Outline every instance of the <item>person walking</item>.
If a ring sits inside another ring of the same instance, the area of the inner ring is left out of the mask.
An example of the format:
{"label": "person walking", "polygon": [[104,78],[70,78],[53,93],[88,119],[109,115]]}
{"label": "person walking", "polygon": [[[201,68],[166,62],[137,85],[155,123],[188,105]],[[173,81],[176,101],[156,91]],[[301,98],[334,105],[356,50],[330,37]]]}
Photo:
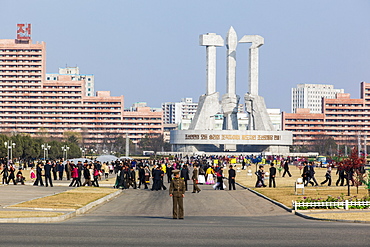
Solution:
{"label": "person walking", "polygon": [[332,179],[331,178],[331,170],[332,170],[330,165],[328,165],[327,170],[325,174],[325,179],[326,177],[325,181],[324,181],[319,184],[323,185],[327,182],[328,182],[328,186],[331,186]]}
{"label": "person walking", "polygon": [[137,188],[136,183],[136,172],[132,166],[129,171],[129,178],[128,189],[130,186],[134,188],[132,189],[136,189]]}
{"label": "person walking", "polygon": [[172,178],[172,171],[174,170],[172,165],[169,163],[167,165],[166,171],[167,179],[168,183],[170,183]]}
{"label": "person walking", "polygon": [[[314,165],[313,162],[310,162],[309,165],[309,176],[307,182],[308,183],[306,184],[311,183],[312,187],[313,186],[315,182],[315,186],[318,186],[318,184],[315,177]],[[311,180],[312,178],[313,182]]]}
{"label": "person walking", "polygon": [[71,178],[71,172],[73,168],[73,164],[69,163],[71,162],[67,160],[66,164],[65,165],[65,171],[67,180],[70,180]]}
{"label": "person walking", "polygon": [[340,182],[340,187],[341,186],[345,185],[344,184],[345,176],[345,172],[344,168],[342,164],[340,164],[337,168],[336,174],[338,175],[338,180],[336,182],[336,186],[338,186]]}
{"label": "person walking", "polygon": [[51,173],[53,168],[50,162],[51,161],[47,161],[45,165],[44,164],[44,169],[45,183],[47,188],[49,184],[47,183],[49,182],[51,187],[53,187],[52,178],[52,177]]}
{"label": "person walking", "polygon": [[158,166],[152,171],[152,175],[153,183],[151,191],[156,190],[156,191],[161,190],[161,177],[162,175],[160,166]]}
{"label": "person walking", "polygon": [[276,188],[275,178],[276,176],[276,168],[275,168],[273,163],[271,163],[269,170],[270,175],[269,178],[269,187],[272,187],[273,185],[273,188]]}
{"label": "person walking", "polygon": [[9,170],[9,174],[8,178],[7,183],[8,185],[12,179],[13,182],[15,186],[16,185],[15,176],[15,169],[13,165],[11,164],[10,163]]}
{"label": "person walking", "polygon": [[78,185],[81,186],[82,184],[81,178],[82,178],[83,169],[83,165],[81,161],[78,161],[77,165],[78,171]]}
{"label": "person walking", "polygon": [[69,186],[69,187],[73,187],[71,186],[75,187],[75,186],[79,187],[78,178],[78,169],[76,165],[75,164],[72,168],[71,173],[72,180]]}
{"label": "person walking", "polygon": [[244,158],[242,158],[242,170],[245,170],[246,163]]}
{"label": "person walking", "polygon": [[91,176],[89,168],[89,165],[86,163],[84,166],[83,175],[85,180],[83,184],[82,185],[83,188],[85,185],[91,186],[92,185],[91,182]]}
{"label": "person walking", "polygon": [[183,199],[185,196],[185,184],[184,180],[180,178],[180,171],[178,170],[173,170],[172,172],[174,175],[174,177],[171,181],[169,191],[169,196],[172,197],[173,201],[173,211],[172,209],[173,215],[173,219],[184,219],[184,212]]}
{"label": "person walking", "polygon": [[213,166],[209,166],[206,170],[206,183],[207,185],[211,185],[215,183],[214,180],[214,175],[215,173],[213,168],[211,167]]}
{"label": "person walking", "polygon": [[265,176],[264,168],[261,164],[259,167],[259,169],[256,173],[257,177],[257,179],[255,187],[266,187],[266,185],[264,183],[264,174]]}
{"label": "person walking", "polygon": [[186,164],[184,164],[182,168],[180,173],[180,177],[184,180],[185,184],[185,189],[186,191],[188,190],[187,183],[188,179],[189,181],[189,172],[188,168]]}
{"label": "person walking", "polygon": [[56,161],[52,161],[52,165],[51,163],[52,167],[53,179],[56,180],[57,180],[57,163],[54,162]]}
{"label": "person walking", "polygon": [[219,190],[224,190],[223,185],[223,167],[220,167],[218,171],[216,173],[217,180],[217,184],[216,189]]}
{"label": "person walking", "polygon": [[31,167],[30,174],[30,178],[33,183],[34,181],[34,180],[36,177],[36,175],[34,171],[33,167]]}
{"label": "person walking", "polygon": [[307,186],[309,182],[312,186],[315,184],[311,181],[310,180],[311,178],[310,177],[311,175],[310,168],[307,162],[305,161],[303,162],[304,166],[302,175],[303,179],[304,186]]}
{"label": "person walking", "polygon": [[97,165],[96,164],[92,164],[93,173],[93,177],[94,181],[93,183],[95,187],[99,187],[98,178],[99,180],[99,169]]}
{"label": "person walking", "polygon": [[292,177],[292,176],[289,170],[289,164],[287,160],[284,162],[283,169],[284,167],[284,172],[282,176],[283,177],[284,177],[286,173],[290,176],[288,177]]}
{"label": "person walking", "polygon": [[144,185],[145,188],[143,189],[147,189],[147,185],[145,181],[145,171],[142,165],[140,165],[138,171],[138,179],[139,183],[138,185],[138,189],[140,189],[141,185]]}
{"label": "person walking", "polygon": [[228,173],[229,189],[230,190],[236,190],[235,183],[236,171],[234,170],[232,165],[230,165],[229,168]]}
{"label": "person walking", "polygon": [[39,186],[38,185],[40,182],[40,186],[44,186],[42,179],[42,165],[40,161],[37,165],[36,170],[36,180],[33,185],[35,186]]}
{"label": "person walking", "polygon": [[8,184],[8,170],[9,172],[8,167],[5,163],[3,166],[3,169],[0,174],[3,174],[2,180],[2,184]]}
{"label": "person walking", "polygon": [[197,183],[198,177],[198,172],[199,170],[198,165],[195,165],[193,170],[192,177],[193,185],[193,189],[192,193],[198,193],[202,190],[198,187]]}
{"label": "person walking", "polygon": [[62,180],[63,178],[64,166],[62,162],[57,162],[57,167],[59,178],[59,180]]}
{"label": "person walking", "polygon": [[144,170],[145,188],[143,189],[148,189],[148,185],[150,184],[150,177],[151,173],[150,175],[150,170],[148,165],[145,165]]}

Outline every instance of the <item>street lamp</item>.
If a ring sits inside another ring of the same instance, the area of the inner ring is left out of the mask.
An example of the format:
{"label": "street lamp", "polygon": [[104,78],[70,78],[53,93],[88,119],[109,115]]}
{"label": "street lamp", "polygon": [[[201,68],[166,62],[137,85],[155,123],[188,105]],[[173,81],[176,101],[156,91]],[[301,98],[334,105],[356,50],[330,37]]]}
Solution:
{"label": "street lamp", "polygon": [[68,157],[68,153],[69,147],[66,145],[62,147],[63,155],[63,156],[66,161]]}
{"label": "street lamp", "polygon": [[8,164],[11,160],[12,162],[12,151],[14,147],[15,149],[16,144],[10,140],[8,141],[10,142],[4,142],[5,147],[7,148],[7,154],[9,159],[10,156],[10,159],[8,160]]}
{"label": "street lamp", "polygon": [[85,153],[86,149],[81,147],[80,149],[82,153],[82,158],[86,158],[85,155]]}
{"label": "street lamp", "polygon": [[46,159],[44,158],[48,159],[48,151],[50,150],[51,146],[47,144],[42,144],[41,147],[43,151],[44,160]]}

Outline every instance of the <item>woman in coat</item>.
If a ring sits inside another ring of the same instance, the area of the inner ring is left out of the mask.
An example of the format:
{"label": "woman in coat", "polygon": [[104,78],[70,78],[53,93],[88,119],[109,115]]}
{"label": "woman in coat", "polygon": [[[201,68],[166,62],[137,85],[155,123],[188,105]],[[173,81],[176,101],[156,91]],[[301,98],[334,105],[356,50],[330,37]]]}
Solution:
{"label": "woman in coat", "polygon": [[75,187],[77,184],[77,187],[79,187],[78,178],[78,170],[77,165],[74,165],[71,170],[71,173],[72,181],[69,186],[69,187],[73,187],[71,186]]}

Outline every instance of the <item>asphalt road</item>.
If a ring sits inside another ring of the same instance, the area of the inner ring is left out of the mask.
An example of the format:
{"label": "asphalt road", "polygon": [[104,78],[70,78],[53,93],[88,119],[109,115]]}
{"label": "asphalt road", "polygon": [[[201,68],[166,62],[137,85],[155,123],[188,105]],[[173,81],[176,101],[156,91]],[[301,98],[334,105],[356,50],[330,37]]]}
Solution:
{"label": "asphalt road", "polygon": [[370,238],[369,233],[370,225],[364,224],[329,222],[307,220],[294,215],[257,196],[250,192],[239,188],[235,191],[215,191],[209,186],[201,186],[202,192],[198,194],[187,192],[185,199],[185,220],[172,220],[171,201],[167,191],[127,190],[117,198],[84,215],[60,223],[46,224],[0,224],[1,235],[0,246],[290,246],[368,246]]}

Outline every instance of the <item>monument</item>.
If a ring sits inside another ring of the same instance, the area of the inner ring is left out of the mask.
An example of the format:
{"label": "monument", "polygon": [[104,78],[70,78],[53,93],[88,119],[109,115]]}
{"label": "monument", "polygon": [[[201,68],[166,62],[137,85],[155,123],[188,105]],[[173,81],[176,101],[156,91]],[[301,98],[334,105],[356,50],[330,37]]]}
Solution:
{"label": "monument", "polygon": [[[231,26],[226,36],[227,59],[226,78],[226,93],[219,100],[219,94],[216,90],[216,47],[220,47],[224,46],[224,41],[222,37],[214,33],[208,33],[200,36],[200,46],[206,46],[206,55],[207,59],[206,70],[206,93],[200,96],[197,111],[188,130],[177,130],[171,131],[170,142],[175,152],[195,152],[199,151],[212,152],[223,152],[227,151],[246,152],[270,152],[279,154],[288,153],[290,144],[292,146],[292,133],[288,131],[275,131],[266,109],[264,98],[258,94],[258,48],[264,44],[263,36],[255,35],[245,35],[238,41],[236,32]],[[239,129],[237,116],[240,97],[236,93],[236,52],[238,43],[251,43],[249,51],[249,91],[244,95],[245,105],[245,109],[248,115],[248,125],[247,129]],[[217,114],[223,114],[223,123],[222,130],[214,130],[214,119]]]}

